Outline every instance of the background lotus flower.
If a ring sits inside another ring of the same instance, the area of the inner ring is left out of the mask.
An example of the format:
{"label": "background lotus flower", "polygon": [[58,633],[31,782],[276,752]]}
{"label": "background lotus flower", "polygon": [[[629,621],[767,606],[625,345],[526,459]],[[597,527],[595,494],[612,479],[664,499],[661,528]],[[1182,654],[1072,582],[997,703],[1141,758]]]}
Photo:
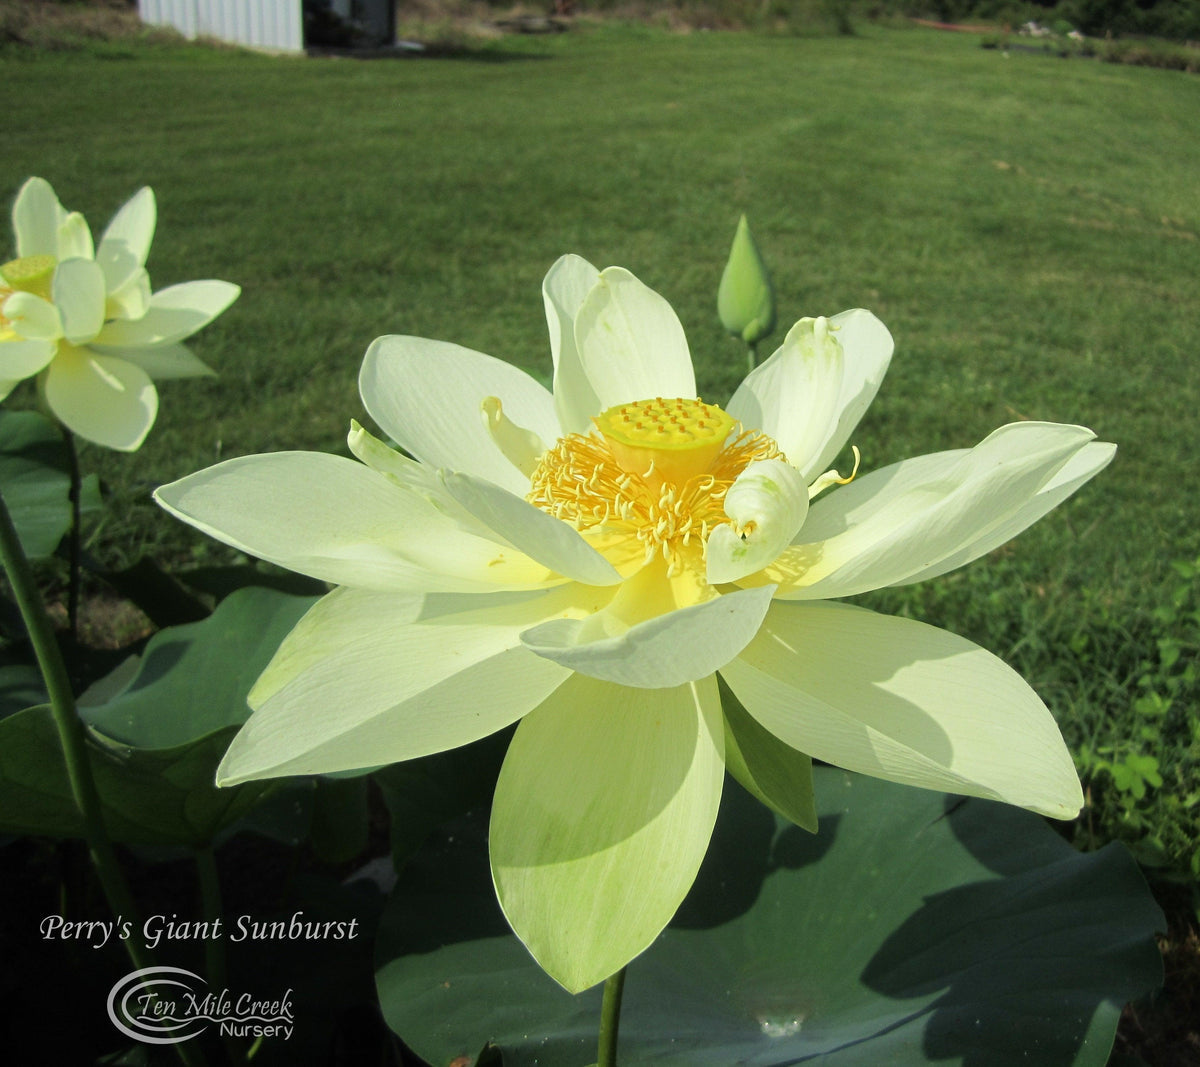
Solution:
{"label": "background lotus flower", "polygon": [[0,267],[0,400],[21,380],[36,375],[43,402],[68,429],[93,442],[125,452],[139,448],[157,415],[157,393],[152,380],[198,376],[213,372],[180,342],[208,324],[239,296],[238,286],[213,280],[183,283],[152,294],[145,265],[156,223],[155,197],[149,188],[140,189],[114,216],[96,249],[84,217],[63,208],[48,181],[34,177],[23,185],[12,210],[18,257]]}
{"label": "background lotus flower", "polygon": [[159,489],[156,499],[176,516],[249,553],[339,585],[299,622],[249,695],[254,712],[224,758],[218,781],[343,770],[417,757],[468,743],[520,720],[496,788],[489,839],[495,888],[510,923],[543,967],[570,991],[611,975],[654,941],[687,892],[709,843],[726,767],[753,793],[797,823],[814,830],[810,756],[895,781],[998,799],[1066,818],[1083,803],[1071,758],[1046,707],[1010,667],[966,640],[929,626],[823,600],[936,575],[984,554],[1048,511],[1109,462],[1115,450],[1081,427],[1029,422],[1001,428],[976,447],[898,463],[852,482],[829,469],[877,390],[892,355],[892,337],[872,314],[859,310],[796,323],[779,349],[741,383],[725,410],[698,400],[685,334],[669,304],[626,271],[567,256],[555,263],[542,287],[555,369],[553,394],[515,367],[448,343],[408,337],[381,337],[368,349],[359,382],[367,412],[414,458],[390,449],[355,423],[348,442],[358,461],[299,451],[234,459]]}

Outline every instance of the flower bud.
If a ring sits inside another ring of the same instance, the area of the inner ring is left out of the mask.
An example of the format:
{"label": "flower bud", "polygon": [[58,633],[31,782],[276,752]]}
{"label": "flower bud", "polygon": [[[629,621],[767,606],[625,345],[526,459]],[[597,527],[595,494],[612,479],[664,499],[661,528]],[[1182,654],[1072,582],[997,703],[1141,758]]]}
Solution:
{"label": "flower bud", "polygon": [[756,245],[745,216],[741,215],[727,262],[720,282],[717,301],[720,320],[727,331],[753,346],[771,333],[775,324],[775,302],[769,272]]}

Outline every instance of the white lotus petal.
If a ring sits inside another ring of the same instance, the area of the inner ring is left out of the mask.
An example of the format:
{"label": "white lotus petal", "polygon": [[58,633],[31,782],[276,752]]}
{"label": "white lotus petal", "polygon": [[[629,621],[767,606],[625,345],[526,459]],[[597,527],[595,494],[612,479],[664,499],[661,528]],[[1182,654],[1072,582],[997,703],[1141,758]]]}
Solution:
{"label": "white lotus petal", "polygon": [[724,501],[724,511],[733,521],[732,525],[720,525],[710,533],[706,546],[707,581],[713,585],[734,582],[761,569],[774,560],[791,542],[801,528],[808,510],[809,495],[804,479],[796,468],[783,460],[773,459],[750,463],[738,476],[727,492]]}
{"label": "white lotus petal", "polygon": [[116,355],[140,367],[154,380],[163,380],[215,376],[216,372],[196,356],[189,348],[182,344],[173,344],[164,346],[148,348],[119,348],[111,349],[98,345],[88,346],[94,351],[104,354]]}
{"label": "white lotus petal", "polygon": [[837,405],[838,413],[836,419],[829,427],[825,442],[814,458],[811,469],[816,473],[830,466],[849,438],[874,398],[887,371],[894,349],[894,340],[882,322],[871,312],[861,309],[853,309],[834,315],[830,322],[838,337],[845,355],[842,380]]}
{"label": "white lotus petal", "polygon": [[229,307],[240,294],[239,286],[219,280],[201,280],[172,286],[153,294],[150,306],[143,317],[135,320],[119,319],[107,323],[97,338],[97,343],[109,347],[137,347],[173,344],[185,339],[205,326]]}
{"label": "white lotus petal", "polygon": [[530,504],[523,499],[491,483],[460,472],[442,472],[441,479],[450,495],[467,511],[506,542],[554,572],[588,585],[605,586],[620,583],[621,577],[608,561],[586,542],[573,527]]}
{"label": "white lotus petal", "polygon": [[110,222],[103,235],[96,253],[96,260],[103,271],[110,291],[116,290],[128,282],[135,273],[144,267],[152,242],[156,225],[156,205],[153,191],[148,187],[143,187],[122,206]]}
{"label": "white lotus petal", "polygon": [[411,759],[470,743],[510,724],[539,703],[569,676],[569,672],[520,648],[518,630],[561,609],[563,592],[491,594],[487,596],[410,596],[342,588],[320,600],[290,633],[248,696],[254,713],[232,743],[216,775],[220,784],[288,774],[327,773]]}
{"label": "white lotus petal", "polygon": [[676,315],[666,300],[621,267],[606,267],[580,307],[575,320],[576,343],[585,375],[601,411],[620,403],[659,397],[692,398],[696,396],[694,375],[685,335]]}
{"label": "white lotus petal", "polygon": [[45,368],[55,355],[58,347],[56,340],[37,339],[35,340],[16,340],[0,342],[0,375],[10,383],[5,395],[14,387],[16,383],[37,373]]}
{"label": "white lotus petal", "polygon": [[638,688],[659,688],[675,686],[702,678],[724,666],[752,640],[769,608],[773,586],[739,590],[697,604],[668,611],[613,633],[625,602],[637,596],[632,579],[623,586],[610,608],[584,619],[554,619],[522,633],[522,643],[536,653],[590,677]]}
{"label": "white lotus petal", "polygon": [[578,992],[609,977],[649,946],[670,920],[692,884],[708,846],[719,805],[723,773],[720,703],[713,678],[672,689],[649,691],[624,688],[576,676],[521,721],[507,754],[495,792],[489,835],[493,881],[508,922],[543,968],[570,992]]}
{"label": "white lotus petal", "polygon": [[55,271],[52,283],[53,300],[62,317],[63,335],[73,344],[83,344],[93,339],[103,326],[105,310],[105,287],[103,273],[93,260],[76,258],[60,262]]}
{"label": "white lotus petal", "polygon": [[481,405],[481,415],[486,429],[494,444],[518,471],[527,478],[531,478],[546,447],[538,435],[518,425],[508,418],[498,397],[490,396],[484,399]]}
{"label": "white lotus petal", "polygon": [[591,428],[590,418],[602,410],[596,394],[584,372],[575,338],[575,320],[586,297],[599,280],[600,272],[588,261],[576,255],[563,255],[551,268],[544,280],[542,289],[554,368],[553,390],[555,407],[563,433],[587,433]]}
{"label": "white lotus petal", "polygon": [[487,396],[499,398],[508,417],[550,445],[560,436],[551,394],[531,377],[514,366],[454,344],[404,336],[387,336],[376,339],[367,351],[359,378],[360,392],[367,410],[383,431],[421,461],[433,467],[447,468],[478,476],[523,496],[530,482],[496,446],[480,418],[481,405]]}
{"label": "white lotus petal", "polygon": [[745,378],[725,409],[748,429],[761,430],[775,441],[788,459],[805,477],[806,484],[814,480],[823,469],[818,463],[824,444],[840,412],[838,405],[844,374],[844,353],[836,332],[830,330],[828,319],[805,319],[799,321],[792,327],[780,348]]}
{"label": "white lotus petal", "polygon": [[719,681],[725,727],[725,762],[727,771],[750,793],[786,819],[813,833],[818,832],[818,819],[815,803],[811,757],[785,743],[765,728],[747,712],[725,683]]}
{"label": "white lotus petal", "polygon": [[285,452],[232,459],[160,488],[154,495],[159,503],[182,520],[247,553],[322,580],[369,589],[414,592],[472,592],[495,589],[529,589],[561,584],[563,580],[513,549],[467,532],[433,502],[413,490],[406,490],[357,462],[323,453]]}
{"label": "white lotus petal", "polygon": [[12,220],[17,246],[17,257],[40,255],[58,256],[58,231],[67,215],[49,182],[39,177],[32,177],[24,183],[13,205]]}
{"label": "white lotus petal", "polygon": [[765,727],[790,746],[847,769],[907,784],[1006,801],[1060,819],[1077,814],[1083,800],[1072,759],[1048,710],[1018,674],[989,653],[958,636],[915,621],[891,617],[840,604],[774,604],[757,638],[721,673],[747,710]]}
{"label": "white lotus petal", "polygon": [[1012,526],[1012,518],[1024,512],[1037,517],[1030,503],[1072,456],[1095,436],[1087,428],[1059,424],[1026,422],[1001,427],[973,449],[909,460],[866,476],[817,500],[799,536],[804,542],[795,544],[764,572],[763,580],[778,582],[783,598],[825,599],[901,583],[914,575],[928,573],[952,556],[960,556],[975,544],[989,544],[992,531]]}
{"label": "white lotus petal", "polygon": [[[33,293],[18,291],[9,296],[0,307],[0,312],[7,321],[10,329],[26,341],[35,341],[39,343],[54,342],[64,335],[61,314],[54,304]],[[4,350],[6,362],[15,355],[6,346]],[[10,368],[10,373],[17,373],[15,369]],[[55,348],[51,345],[51,354]]]}
{"label": "white lotus petal", "polygon": [[40,384],[43,398],[55,416],[74,433],[94,443],[120,451],[134,451],[139,448],[155,421],[158,405],[156,389],[144,371],[120,358],[96,354],[61,343],[56,357],[50,364]]}
{"label": "white lotus petal", "polygon": [[90,229],[83,215],[77,212],[69,212],[60,224],[57,236],[57,259],[62,260],[79,258],[91,261],[94,257],[94,247]]}
{"label": "white lotus petal", "polygon": [[1014,537],[1054,508],[1109,464],[1116,454],[1117,446],[1107,442],[1091,442],[1069,459],[1038,492],[1028,503],[980,538],[973,541],[958,552],[947,557],[934,566],[911,575],[899,584],[908,584],[929,579],[951,571],[986,554]]}
{"label": "white lotus petal", "polygon": [[111,288],[107,296],[105,315],[106,319],[139,319],[150,309],[152,297],[149,275],[143,267],[132,270],[126,281],[115,289]]}

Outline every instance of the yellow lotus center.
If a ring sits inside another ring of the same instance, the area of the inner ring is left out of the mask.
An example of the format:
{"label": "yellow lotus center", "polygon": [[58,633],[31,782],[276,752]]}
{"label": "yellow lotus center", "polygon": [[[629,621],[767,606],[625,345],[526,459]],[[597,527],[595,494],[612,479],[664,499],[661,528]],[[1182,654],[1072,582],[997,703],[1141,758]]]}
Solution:
{"label": "yellow lotus center", "polygon": [[698,399],[654,399],[612,407],[593,419],[596,429],[588,434],[569,434],[541,456],[532,476],[528,501],[600,541],[634,539],[643,546],[645,563],[659,555],[667,562],[669,575],[702,562],[709,533],[717,526],[731,522],[724,510],[724,497],[739,474],[752,462],[784,457],[774,441],[762,433],[742,431],[734,419],[717,406]]}
{"label": "yellow lotus center", "polygon": [[52,280],[57,263],[56,257],[49,255],[33,255],[12,260],[0,266],[0,299],[16,291],[28,292],[50,300]]}

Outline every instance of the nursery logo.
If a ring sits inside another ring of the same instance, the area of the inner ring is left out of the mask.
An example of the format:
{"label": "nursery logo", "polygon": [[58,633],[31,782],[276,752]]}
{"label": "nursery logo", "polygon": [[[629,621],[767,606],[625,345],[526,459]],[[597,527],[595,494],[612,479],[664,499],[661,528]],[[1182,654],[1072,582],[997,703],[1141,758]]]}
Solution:
{"label": "nursery logo", "polygon": [[107,1007],[111,1021],[122,1033],[143,1043],[163,1045],[183,1042],[199,1035],[210,1025],[216,1025],[222,1036],[247,1037],[290,1037],[294,1027],[290,989],[276,1000],[260,1000],[249,994],[232,995],[228,989],[217,992],[208,991],[203,977],[184,969],[168,966],[154,966],[134,971],[118,981],[109,993]]}

